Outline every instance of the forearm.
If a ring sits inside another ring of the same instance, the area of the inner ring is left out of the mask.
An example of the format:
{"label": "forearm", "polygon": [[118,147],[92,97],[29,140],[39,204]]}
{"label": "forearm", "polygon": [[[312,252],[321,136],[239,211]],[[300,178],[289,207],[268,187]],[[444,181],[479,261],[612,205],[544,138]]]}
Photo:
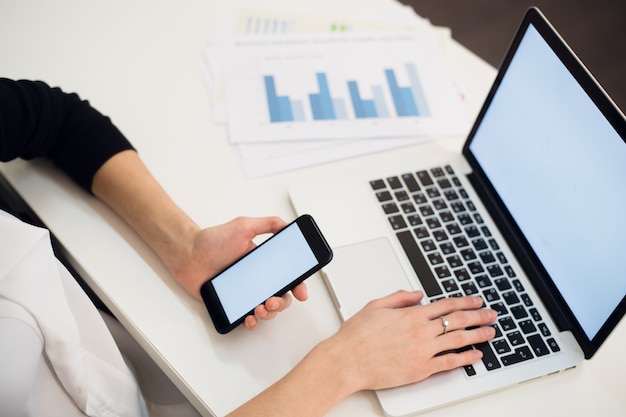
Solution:
{"label": "forearm", "polygon": [[[136,152],[128,150],[117,154],[108,160],[95,174],[92,184],[92,192],[109,206],[137,232],[162,260],[175,277],[179,277],[178,270],[186,259],[192,256],[193,239],[199,228],[173,201],[150,173],[138,156]],[[192,295],[199,298],[199,288],[196,283],[180,282]]]}
{"label": "forearm", "polygon": [[284,377],[269,388],[231,413],[226,417],[247,417],[251,416],[260,417],[321,417],[333,406],[356,390],[352,386],[349,375],[342,350],[345,346],[336,345],[329,339],[319,344],[291,371]]}

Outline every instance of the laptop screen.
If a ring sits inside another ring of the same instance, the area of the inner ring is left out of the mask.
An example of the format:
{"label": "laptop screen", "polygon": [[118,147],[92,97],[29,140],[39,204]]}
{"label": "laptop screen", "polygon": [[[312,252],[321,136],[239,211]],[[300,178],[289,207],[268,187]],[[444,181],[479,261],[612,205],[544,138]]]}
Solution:
{"label": "laptop screen", "polygon": [[533,25],[530,24],[497,89],[474,131],[469,150],[545,269],[589,340],[594,339],[604,324],[624,300],[626,292],[626,269],[624,265],[624,251],[626,247],[626,143]]}

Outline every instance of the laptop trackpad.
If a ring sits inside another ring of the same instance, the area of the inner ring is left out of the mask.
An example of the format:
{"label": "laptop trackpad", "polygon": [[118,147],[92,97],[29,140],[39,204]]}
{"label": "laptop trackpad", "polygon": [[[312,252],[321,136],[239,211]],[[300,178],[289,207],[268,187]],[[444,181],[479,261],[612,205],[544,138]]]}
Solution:
{"label": "laptop trackpad", "polygon": [[392,248],[387,238],[380,238],[375,240],[345,246],[333,249],[334,255],[332,262],[324,268],[323,273],[341,316],[345,320],[352,316],[371,300],[387,295],[401,289],[409,290],[413,289]]}

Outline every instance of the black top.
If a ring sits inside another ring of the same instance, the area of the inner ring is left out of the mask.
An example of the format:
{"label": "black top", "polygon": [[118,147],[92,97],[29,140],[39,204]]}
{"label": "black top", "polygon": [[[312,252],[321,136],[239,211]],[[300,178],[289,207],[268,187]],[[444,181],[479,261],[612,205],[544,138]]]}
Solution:
{"label": "black top", "polygon": [[0,160],[5,162],[16,158],[31,159],[41,157],[48,159],[65,172],[84,189],[91,193],[92,179],[98,169],[112,156],[124,150],[133,149],[132,145],[112,123],[110,119],[100,113],[87,102],[82,100],[75,94],[68,94],[57,88],[52,88],[41,81],[16,81],[0,78]]}

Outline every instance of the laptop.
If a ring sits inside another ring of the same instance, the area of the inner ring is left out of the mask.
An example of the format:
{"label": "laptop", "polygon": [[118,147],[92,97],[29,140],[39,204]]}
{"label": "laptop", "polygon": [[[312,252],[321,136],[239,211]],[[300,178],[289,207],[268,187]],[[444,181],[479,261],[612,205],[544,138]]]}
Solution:
{"label": "laptop", "polygon": [[483,350],[483,359],[472,366],[438,374],[416,384],[375,392],[386,416],[408,416],[573,367],[592,357],[626,312],[626,274],[622,262],[626,239],[626,121],[624,116],[537,8],[528,9],[482,108],[460,152],[437,142],[375,156],[378,163],[351,161],[349,173],[334,165],[337,175],[296,183],[288,191],[296,212],[312,214],[333,247],[335,257],[322,274],[342,320],[349,318],[369,301],[402,289],[423,289],[427,303],[446,297],[473,294],[482,296],[486,305],[498,311],[495,340],[471,348]]}

